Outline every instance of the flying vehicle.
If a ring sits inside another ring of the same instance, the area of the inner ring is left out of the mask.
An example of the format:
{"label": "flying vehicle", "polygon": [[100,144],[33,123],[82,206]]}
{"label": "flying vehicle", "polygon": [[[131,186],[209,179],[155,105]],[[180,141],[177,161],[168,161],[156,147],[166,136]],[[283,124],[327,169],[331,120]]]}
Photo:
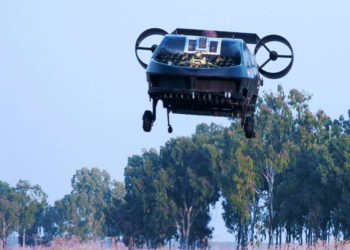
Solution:
{"label": "flying vehicle", "polygon": [[[156,109],[158,101],[161,100],[167,112],[168,130],[170,134],[173,130],[169,120],[169,113],[230,117],[241,119],[241,125],[244,129],[246,138],[255,138],[254,118],[260,86],[264,85],[262,76],[272,79],[276,79],[286,76],[292,67],[294,59],[293,47],[285,38],[279,35],[270,35],[260,38],[256,33],[247,33],[177,28],[171,34],[159,28],[150,28],[140,34],[136,41],[135,48],[136,57],[141,66],[146,70],[149,97],[152,102],[152,110],[146,110],[143,115],[143,131],[150,132],[156,119]],[[282,58],[288,61],[285,67],[276,72],[266,71],[265,65]],[[162,36],[161,43],[143,47],[142,42],[147,38],[154,35]],[[278,42],[287,48],[288,53],[279,54],[276,50],[270,49],[268,44]],[[152,52],[148,65],[143,61],[138,53],[141,49]],[[261,65],[257,65],[256,55],[263,47],[267,57]],[[248,45],[255,45],[254,54],[249,51]]]}

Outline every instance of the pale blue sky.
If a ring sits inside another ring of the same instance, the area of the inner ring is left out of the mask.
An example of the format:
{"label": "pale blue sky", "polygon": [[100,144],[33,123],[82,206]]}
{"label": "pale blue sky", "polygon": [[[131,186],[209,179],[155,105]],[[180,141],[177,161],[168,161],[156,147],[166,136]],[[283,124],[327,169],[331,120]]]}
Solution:
{"label": "pale blue sky", "polygon": [[[227,125],[228,121],[224,118],[171,115],[174,134],[168,135],[165,110],[158,106],[158,119],[151,133],[143,133],[141,126],[141,117],[144,110],[151,107],[148,99],[145,72],[136,61],[134,54],[135,39],[143,30],[153,27],[162,28],[170,32],[178,27],[246,32],[255,32],[260,36],[279,34],[286,37],[292,45],[295,53],[295,63],[291,71],[285,78],[278,80],[265,79],[263,91],[274,89],[280,82],[287,90],[294,88],[313,94],[311,105],[313,111],[322,109],[333,118],[346,113],[350,106],[349,95],[350,89],[349,66],[350,51],[346,45],[350,40],[350,5],[348,1],[302,0],[272,0],[238,1],[234,0],[206,1],[165,1],[107,0],[101,1],[73,0],[0,0],[0,179],[13,185],[20,179],[26,179],[43,187],[52,202],[70,191],[70,180],[76,169],[83,167],[98,167],[107,170],[116,180],[123,181],[123,172],[128,156],[141,153],[143,148],[158,148],[171,137],[191,135],[199,122],[214,122]],[[226,231],[220,218],[220,210],[213,210],[216,240],[228,240],[233,238]]]}

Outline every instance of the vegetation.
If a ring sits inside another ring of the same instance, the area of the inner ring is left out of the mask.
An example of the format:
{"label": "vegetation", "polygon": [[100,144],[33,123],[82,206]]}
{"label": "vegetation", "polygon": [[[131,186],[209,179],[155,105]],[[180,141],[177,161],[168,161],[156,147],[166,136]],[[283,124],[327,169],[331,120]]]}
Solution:
{"label": "vegetation", "polygon": [[222,127],[215,124],[199,124],[192,137],[181,137],[169,140],[159,151],[152,149],[146,150],[140,155],[131,156],[125,169],[125,182],[121,183],[112,180],[107,172],[95,168],[78,170],[71,180],[72,191],[52,206],[47,204],[45,194],[39,186],[21,180],[14,188],[0,181],[0,235],[4,243],[10,233],[17,231],[22,245],[38,244],[29,235],[40,235],[44,241],[49,242],[56,237],[76,237],[85,240],[116,236],[131,248],[136,247],[159,248],[177,239],[183,249],[206,246],[214,230],[207,225],[210,221],[210,207],[222,197],[224,210],[223,217],[229,232],[235,235],[238,246],[244,249],[251,244],[259,244],[265,240],[270,245],[295,243],[312,245],[319,241],[327,242],[332,238],[339,240],[350,240],[350,218],[348,214],[350,206],[350,110],[347,118],[331,119],[322,111],[312,114],[307,103],[312,97],[293,89],[287,95],[280,85],[275,93],[266,93],[259,101],[256,117],[256,139],[246,140],[239,122],[233,119],[230,127]]}

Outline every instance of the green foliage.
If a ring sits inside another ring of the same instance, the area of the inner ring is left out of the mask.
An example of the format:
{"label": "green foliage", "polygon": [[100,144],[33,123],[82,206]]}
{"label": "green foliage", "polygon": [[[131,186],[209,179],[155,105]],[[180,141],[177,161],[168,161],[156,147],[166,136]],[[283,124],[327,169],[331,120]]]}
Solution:
{"label": "green foliage", "polygon": [[174,203],[169,199],[167,191],[170,183],[167,175],[160,165],[160,158],[158,153],[152,149],[143,153],[142,156],[133,156],[128,159],[128,164],[125,170],[125,182],[126,188],[125,203],[123,207],[123,211],[120,215],[120,222],[123,233],[125,243],[140,245],[145,243],[150,247],[157,247],[163,245],[165,241],[171,239],[176,232],[175,211]]}
{"label": "green foliage", "polygon": [[239,245],[246,247],[248,241],[261,241],[268,234],[269,244],[282,242],[282,235],[286,235],[285,241],[289,242],[293,240],[306,241],[310,244],[318,239],[323,240],[329,239],[330,235],[341,236],[347,240],[350,236],[348,228],[350,224],[347,217],[349,205],[349,168],[350,150],[349,135],[350,121],[342,117],[333,121],[321,110],[314,114],[310,111],[308,103],[312,97],[293,88],[287,96],[279,85],[276,93],[266,93],[259,99],[256,117],[256,138],[252,140],[245,139],[239,122],[234,120],[230,128],[219,127],[214,124],[210,125],[201,124],[197,127],[196,134],[204,138],[208,144],[215,146],[215,163],[216,175],[219,181],[223,202],[224,212],[223,216],[227,227],[230,232],[235,233]]}
{"label": "green foliage", "polygon": [[180,233],[180,242],[184,248],[189,246],[189,238],[192,225],[196,223],[197,217],[199,221],[199,215],[205,211],[209,211],[209,204],[215,204],[219,197],[218,188],[215,173],[213,151],[215,150],[212,145],[204,144],[205,139],[200,137],[188,138],[181,137],[176,139],[170,139],[161,150],[161,161],[162,165],[169,177],[170,188],[168,194],[171,200],[175,203],[176,209],[176,218]]}
{"label": "green foliage", "polygon": [[44,193],[39,185],[30,185],[29,181],[21,180],[16,184],[15,191],[17,193],[19,210],[18,216],[19,224],[18,223],[19,240],[21,245],[24,246],[27,244],[34,244],[30,239],[26,238],[28,230],[30,233],[29,235],[37,234],[41,226],[38,222],[43,210],[47,205],[47,195]]}
{"label": "green foliage", "polygon": [[[18,202],[18,196],[13,187],[10,187],[8,183],[0,181],[0,234],[2,243],[6,246],[6,241],[8,236],[15,230],[18,224],[18,213],[20,209]],[[0,245],[0,249],[5,247]]]}
{"label": "green foliage", "polygon": [[210,237],[212,229],[207,226],[210,220],[209,211],[209,205],[215,203],[219,197],[217,184],[213,164],[214,147],[206,143],[206,138],[199,136],[191,138],[179,138],[170,140],[161,150],[159,155],[154,149],[146,151],[140,156],[135,155],[129,158],[127,167],[125,169],[125,180],[126,190],[125,201],[121,221],[124,240],[127,244],[139,246],[145,243],[149,247],[157,247],[164,245],[166,241],[179,237],[183,248],[196,244],[206,237]]}
{"label": "green foliage", "polygon": [[41,226],[40,220],[43,210],[47,205],[46,200],[48,196],[44,193],[39,185],[31,185],[28,181],[20,180],[15,187],[11,187],[6,183],[0,181],[0,234],[2,242],[6,244],[7,237],[13,232],[17,231],[19,234],[19,241],[21,245],[32,244],[31,238],[27,238],[26,235],[38,234]]}
{"label": "green foliage", "polygon": [[106,221],[111,204],[115,204],[115,199],[121,199],[124,192],[121,184],[111,180],[110,176],[106,171],[95,168],[90,169],[82,168],[76,172],[71,181],[73,190],[72,190],[71,194],[65,195],[64,198],[55,202],[55,206],[60,219],[57,223],[60,229],[60,234],[68,233],[79,237],[83,239],[94,239],[97,237],[103,237],[107,235],[112,231],[111,226]]}
{"label": "green foliage", "polygon": [[62,219],[61,215],[59,212],[57,207],[48,205],[49,206],[45,207],[42,214],[39,222],[43,229],[44,234],[43,237],[44,241],[48,241],[47,242],[51,241],[54,237],[58,237],[60,234],[60,230],[59,223]]}

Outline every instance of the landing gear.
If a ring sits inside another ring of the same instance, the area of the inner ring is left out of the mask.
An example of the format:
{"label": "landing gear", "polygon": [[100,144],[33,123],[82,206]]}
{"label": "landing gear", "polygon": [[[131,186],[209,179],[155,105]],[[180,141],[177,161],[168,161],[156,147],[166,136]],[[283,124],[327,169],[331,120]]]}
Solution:
{"label": "landing gear", "polygon": [[250,117],[246,117],[244,123],[244,129],[246,138],[250,139],[251,138],[255,138],[256,134],[255,136],[254,127],[254,117],[248,116]]}
{"label": "landing gear", "polygon": [[153,125],[154,120],[153,119],[153,115],[151,111],[150,110],[146,110],[143,115],[143,130],[146,132],[150,132]]}
{"label": "landing gear", "polygon": [[170,126],[169,115],[170,111],[171,110],[167,109],[167,115],[168,129],[168,133],[172,133],[173,131],[173,129],[171,125]]}
{"label": "landing gear", "polygon": [[159,99],[153,99],[153,112],[149,110],[146,110],[143,115],[143,130],[146,132],[150,132],[154,122],[156,119],[156,108],[158,100]]}
{"label": "landing gear", "polygon": [[[143,130],[146,132],[150,132],[152,128],[153,124],[156,119],[156,107],[159,99],[154,98],[152,107],[153,107],[153,112],[149,110],[146,110],[143,115],[142,120],[143,118]],[[168,132],[171,133],[173,132],[173,129],[171,125],[170,124],[169,117],[170,109],[167,109],[167,114],[168,128]]]}
{"label": "landing gear", "polygon": [[158,100],[159,99],[153,99],[153,112],[149,110],[146,110],[143,115],[143,130],[146,132],[150,132],[152,128],[153,124],[156,119],[156,108]]}

